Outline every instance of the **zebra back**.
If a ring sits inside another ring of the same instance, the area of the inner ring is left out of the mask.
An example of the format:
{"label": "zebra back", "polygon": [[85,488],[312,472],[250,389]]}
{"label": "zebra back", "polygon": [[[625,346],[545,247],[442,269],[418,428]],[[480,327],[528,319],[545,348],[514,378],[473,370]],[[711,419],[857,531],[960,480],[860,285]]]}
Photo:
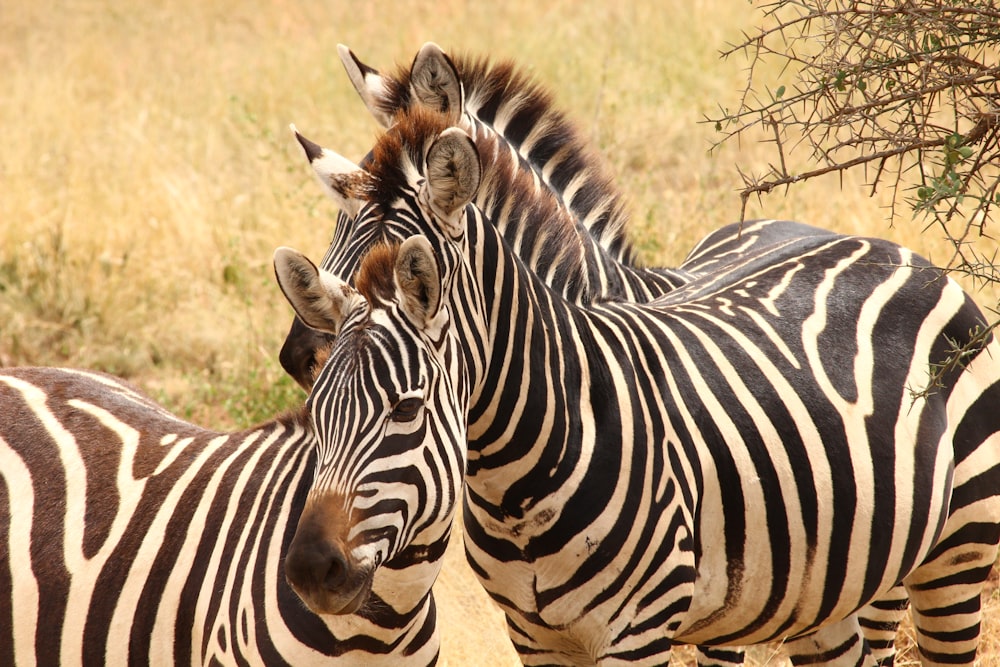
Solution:
{"label": "zebra back", "polygon": [[[339,657],[368,664],[396,665],[406,655],[416,664],[432,663],[439,652],[432,599],[398,600],[400,585],[389,568],[384,581],[375,581],[371,607],[349,616],[319,616],[306,609],[284,580],[283,559],[305,503],[315,466],[315,438],[307,414],[299,410],[247,431],[223,433],[202,429],[179,419],[121,380],[98,373],[52,368],[20,368],[0,371],[0,540],[0,664],[237,664],[300,665]],[[380,604],[381,596],[393,597],[392,604]]]}

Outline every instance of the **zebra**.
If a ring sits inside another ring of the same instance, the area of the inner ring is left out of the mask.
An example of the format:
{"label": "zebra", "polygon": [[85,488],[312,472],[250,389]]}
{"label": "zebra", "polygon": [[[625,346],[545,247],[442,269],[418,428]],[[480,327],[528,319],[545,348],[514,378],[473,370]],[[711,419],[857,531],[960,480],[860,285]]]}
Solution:
{"label": "zebra", "polygon": [[[632,290],[626,298],[618,291],[613,297],[643,301],[676,288],[699,273],[705,273],[724,263],[761,247],[789,238],[822,235],[829,232],[795,222],[764,220],[726,226],[707,236],[690,253],[680,269],[672,271],[670,282],[659,282],[659,276],[671,270],[647,270],[628,264],[617,265],[616,271],[631,277],[625,283],[642,287],[645,291]],[[534,256],[529,251],[536,244],[541,232],[530,230],[531,220],[514,208],[514,214],[495,199],[491,205],[507,217],[490,217],[504,235],[515,243],[528,239],[529,258],[541,256],[549,266],[556,260],[571,268],[561,273],[564,292],[586,303],[592,300],[566,288],[574,274],[590,272],[595,257],[602,256],[603,248],[583,257],[563,254],[560,250],[581,226],[565,215],[548,221],[547,236],[540,246],[556,249]],[[337,257],[348,266],[357,264],[358,256],[346,258],[338,251],[352,236],[356,207],[341,197],[334,186],[344,165],[342,158],[329,153],[297,132],[296,136],[324,189],[350,216],[341,213],[335,238],[321,265],[337,274],[338,268],[329,264],[330,257]],[[316,364],[312,361],[319,350],[326,350],[333,336],[305,327],[297,317],[282,348],[282,363],[304,388],[310,388]],[[888,604],[888,610],[869,609],[862,615],[867,637],[887,664],[894,653],[895,625],[905,603],[905,595],[898,591],[891,599],[879,604]],[[511,159],[506,171],[500,170],[501,178],[512,178],[514,173],[537,189],[538,180],[518,152],[507,147],[505,138],[479,126],[473,121],[465,120],[480,141],[493,140],[501,147],[492,151]],[[464,83],[458,80],[457,70],[440,50],[425,46],[415,61],[413,71],[417,70],[435,54],[442,60],[433,66],[436,72],[451,71],[456,80],[457,99],[463,100]],[[699,665],[739,665],[742,660],[734,649],[714,649],[700,649]],[[566,121],[556,112],[546,111],[544,94],[542,102],[525,103],[537,90],[529,89],[514,96],[534,111],[529,116],[547,118],[545,125],[550,128],[559,126],[550,116]],[[487,74],[470,77],[472,89],[509,90],[518,86],[496,84],[495,80],[508,81],[510,74],[494,75],[490,69]],[[383,86],[372,68],[360,65],[365,71],[365,85],[358,88],[369,91],[383,89],[407,90],[405,85]],[[397,115],[410,109],[401,102],[382,101],[384,108],[394,108]],[[369,228],[365,233],[385,236],[389,231],[376,225]],[[397,92],[394,96],[384,92],[379,100],[405,100],[406,96]],[[440,90],[448,87],[441,84],[442,74],[435,77],[439,85],[427,86],[427,90]],[[285,361],[293,356],[300,361],[293,365],[300,370],[296,373]],[[376,239],[369,237],[368,243],[357,245],[362,253]],[[561,130],[567,136],[574,137],[571,126]],[[425,106],[445,108],[431,103],[424,93]],[[352,64],[361,62],[348,50]],[[615,201],[616,194],[610,191],[607,201]],[[592,281],[606,289],[607,281]],[[565,208],[565,202],[554,192],[561,207]],[[481,79],[491,82],[487,85],[475,82]],[[615,206],[605,206],[603,210],[617,210]],[[578,210],[577,219],[587,213]],[[457,114],[447,111],[454,120]],[[521,231],[529,227],[529,234]],[[574,282],[587,282],[585,278]]]}
{"label": "zebra", "polygon": [[[325,663],[379,665],[434,664],[439,648],[434,601],[427,593],[440,566],[449,528],[445,523],[432,527],[429,541],[410,533],[408,548],[386,556],[377,577],[364,579],[365,603],[330,599],[310,601],[315,613],[304,605],[282,572],[300,565],[285,558],[295,539],[317,516],[309,513],[317,440],[306,409],[298,409],[252,429],[234,433],[217,433],[182,421],[125,382],[101,373],[57,368],[16,368],[0,370],[0,603],[0,665],[102,664],[297,665]],[[338,528],[325,522],[321,529],[335,540]],[[347,572],[326,575],[335,583]]]}
{"label": "zebra", "polygon": [[[545,187],[571,215],[581,236],[593,238],[602,250],[596,253],[601,262],[589,257],[587,269],[595,278],[589,293],[576,293],[557,283],[551,283],[571,299],[585,304],[597,300],[647,301],[756,248],[802,236],[830,233],[825,230],[794,221],[770,219],[731,223],[713,231],[697,243],[678,268],[642,266],[629,237],[629,208],[600,157],[587,143],[572,121],[554,105],[551,94],[509,60],[493,63],[488,57],[448,56],[439,45],[429,41],[421,47],[409,68],[399,67],[395,73],[383,74],[360,60],[346,45],[337,45],[343,66],[358,94],[374,118],[386,129],[393,125],[397,116],[420,104],[447,114],[475,138],[489,136],[499,144],[499,150],[509,151],[518,169],[527,170],[538,184]],[[505,236],[520,250],[519,238],[502,227]],[[532,266],[533,247],[521,254]],[[529,225],[519,220],[518,234],[521,228]],[[321,182],[329,175],[319,175]]]}
{"label": "zebra", "polygon": [[[538,238],[560,247],[566,244],[557,234],[541,235],[530,228],[530,221],[492,218],[529,264],[550,269],[545,278],[571,298],[587,304],[595,299],[647,301],[754,249],[787,239],[830,232],[787,220],[762,220],[727,225],[706,236],[688,255],[679,269],[640,267],[627,237],[628,212],[604,167],[567,117],[553,106],[551,95],[508,61],[493,65],[488,58],[451,58],[437,45],[429,41],[419,50],[410,67],[385,75],[362,62],[347,46],[337,45],[341,60],[356,90],[375,119],[384,127],[392,127],[397,116],[420,104],[446,113],[475,137],[490,137],[512,157],[513,169],[529,172],[535,184],[545,186],[576,221],[576,230],[580,237],[597,239],[600,247],[584,256],[584,264],[562,261],[559,253],[537,248]],[[330,345],[330,336],[303,326],[296,317],[280,353],[283,365],[308,391],[315,368],[314,354]],[[895,628],[906,601],[901,590],[862,614],[867,638],[886,665],[893,660]],[[327,181],[335,177],[338,161],[328,167],[322,157],[322,149],[295,132],[321,183],[334,200],[344,205]],[[705,649],[699,659],[699,665],[732,665],[741,663],[734,650]],[[588,274],[582,279],[571,279],[580,269]],[[337,229],[349,226],[342,213]],[[564,274],[550,267],[570,265]],[[585,291],[578,291],[578,285],[597,285]],[[324,260],[335,254],[336,240]]]}
{"label": "zebra", "polygon": [[[360,265],[328,271],[288,248],[274,253],[277,282],[304,323],[338,336],[309,396],[323,462],[313,491],[357,523],[350,534],[380,534],[362,510],[394,498],[375,489],[423,476],[422,508],[390,526],[398,537],[423,526],[428,513],[451,516],[461,487],[467,556],[487,591],[506,613],[512,641],[525,664],[663,664],[675,643],[744,645],[786,638],[788,650],[833,664],[873,664],[855,612],[903,583],[909,593],[923,664],[973,664],[979,632],[979,596],[1000,542],[1000,425],[993,416],[1000,393],[996,340],[966,358],[964,370],[945,373],[936,391],[913,398],[907,388],[926,382],[928,369],[987,324],[965,291],[912,252],[883,240],[831,234],[801,237],[760,249],[647,304],[606,301],[584,306],[565,299],[525,267],[478,205],[483,189],[510,185],[484,178],[483,148],[441,114],[410,113],[381,138],[368,165],[345,172],[335,185],[357,206],[356,227],[383,226],[401,244],[371,246],[364,234],[341,250]],[[397,543],[379,540],[354,549],[361,567]],[[336,275],[356,275],[353,288]]]}
{"label": "zebra", "polygon": [[[472,133],[500,138],[499,146],[517,156],[512,168],[529,173],[538,187],[548,187],[577,219],[566,219],[565,239],[554,243],[555,235],[543,234],[510,215],[501,222],[504,233],[526,258],[533,258],[540,272],[551,266],[550,280],[569,297],[580,300],[611,297],[647,300],[687,280],[681,273],[669,269],[645,271],[634,269],[634,253],[625,231],[628,215],[624,200],[594,153],[589,150],[572,123],[552,105],[551,96],[508,62],[493,65],[486,59],[459,59],[458,65],[435,44],[429,42],[420,49],[410,68],[385,77],[359,60],[344,44],[337,47],[347,74],[374,118],[385,127],[391,126],[393,116],[421,103],[466,121]],[[278,357],[284,369],[308,392],[315,367],[315,352],[329,346],[330,338],[307,328],[295,319]],[[338,200],[327,184],[320,148],[295,133],[326,192]],[[574,238],[584,256],[586,272],[582,273],[574,266],[578,258],[554,255],[553,247],[561,252],[570,242]],[[350,228],[350,213],[340,209],[335,230]],[[534,141],[524,143],[530,128]],[[508,122],[513,113],[518,122]],[[337,246],[336,235],[330,246]]]}
{"label": "zebra", "polygon": [[[385,129],[391,127],[397,115],[417,105],[422,105],[450,115],[454,123],[462,123],[471,134],[488,133],[494,135],[517,157],[521,167],[530,170],[539,183],[556,195],[560,202],[618,263],[632,266],[637,258],[628,236],[629,214],[625,201],[603,163],[568,117],[556,107],[550,93],[509,60],[494,62],[489,58],[464,55],[450,56],[434,42],[426,42],[409,65],[384,74],[363,62],[346,45],[338,44],[337,49],[343,66],[357,93],[375,120]],[[634,300],[643,296],[626,292],[637,288],[625,285],[615,288]]]}

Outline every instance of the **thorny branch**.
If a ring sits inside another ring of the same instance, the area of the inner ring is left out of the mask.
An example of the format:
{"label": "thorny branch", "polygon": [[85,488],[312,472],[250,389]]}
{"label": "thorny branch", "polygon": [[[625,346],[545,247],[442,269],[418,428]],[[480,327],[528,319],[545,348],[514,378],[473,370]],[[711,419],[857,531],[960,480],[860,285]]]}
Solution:
{"label": "thorny branch", "polygon": [[[762,174],[738,168],[745,185],[740,192],[742,220],[749,199],[829,173],[870,167],[872,195],[884,184],[890,189],[892,218],[901,200],[927,221],[925,229],[937,226],[955,250],[945,268],[967,274],[978,287],[1000,284],[995,240],[990,236],[990,225],[1000,202],[1000,7],[992,0],[766,0],[761,27],[724,51],[724,58],[740,53],[748,57],[747,81],[735,110],[722,108],[717,116],[705,118],[723,134],[713,149],[752,130],[763,130],[778,156]],[[777,84],[758,91],[765,64],[780,64]],[[809,166],[797,169],[791,154],[808,147]],[[996,324],[983,328],[987,337]],[[962,351],[956,351],[956,361],[965,358]]]}

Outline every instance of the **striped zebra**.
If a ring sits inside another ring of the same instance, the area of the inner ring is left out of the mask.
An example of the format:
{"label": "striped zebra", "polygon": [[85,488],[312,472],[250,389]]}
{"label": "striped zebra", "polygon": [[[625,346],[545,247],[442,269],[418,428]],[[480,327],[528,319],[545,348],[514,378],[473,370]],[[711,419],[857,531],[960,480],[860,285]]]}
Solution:
{"label": "striped zebra", "polygon": [[[360,60],[347,46],[337,45],[342,62],[354,87],[374,118],[387,130],[398,116],[419,105],[445,113],[476,140],[486,136],[497,143],[497,151],[510,151],[514,169],[529,171],[537,186],[546,188],[574,220],[578,236],[597,243],[599,249],[585,256],[587,279],[573,282],[589,286],[585,292],[572,289],[570,280],[552,281],[551,261],[535,272],[568,299],[584,304],[602,300],[648,301],[670,291],[684,283],[758,247],[808,235],[829,234],[824,230],[788,220],[761,220],[727,225],[702,238],[677,269],[642,266],[629,239],[629,214],[624,195],[618,191],[603,162],[567,116],[555,107],[550,93],[509,61],[494,63],[485,57],[460,56],[452,59],[436,43],[428,42],[420,49],[410,66],[385,75]],[[548,235],[538,235],[533,220],[508,221],[501,218],[496,225],[531,268],[536,266],[535,255],[549,255],[534,245],[524,245],[523,237],[548,239]],[[330,176],[320,173],[321,183]]]}
{"label": "striped zebra", "polygon": [[[594,238],[600,245],[600,263],[592,255],[587,258],[591,282],[600,286],[593,294],[564,294],[584,304],[598,299],[644,302],[671,291],[681,284],[766,245],[803,237],[829,234],[828,231],[786,220],[762,220],[727,225],[709,234],[696,245],[678,269],[641,267],[628,238],[628,214],[622,194],[616,189],[603,164],[564,113],[555,108],[550,94],[508,60],[494,65],[488,58],[457,57],[454,61],[437,45],[428,41],[417,54],[410,67],[385,75],[364,63],[348,47],[338,44],[338,51],[349,78],[371,114],[385,128],[391,127],[396,116],[419,104],[447,113],[473,136],[492,135],[503,149],[509,150],[520,168],[530,170],[537,184],[545,185],[577,221],[577,230]],[[881,664],[893,664],[895,632],[907,604],[902,587],[860,614],[865,636]],[[739,665],[743,657],[733,649],[699,648],[699,664],[703,667]],[[497,226],[514,232],[504,234],[517,242],[521,237],[520,226]],[[521,252],[530,259],[533,255],[533,248]],[[608,264],[616,270],[609,275]]]}
{"label": "striped zebra", "polygon": [[[487,59],[457,59],[457,65],[432,42],[421,48],[411,67],[386,76],[362,62],[346,46],[338,46],[345,69],[371,113],[383,126],[392,127],[397,116],[416,106],[431,107],[449,115],[480,141],[496,141],[496,152],[510,153],[512,171],[526,172],[536,188],[544,185],[575,220],[558,217],[561,234],[534,229],[534,220],[525,217],[524,207],[506,210],[494,201],[491,219],[529,266],[541,274],[567,297],[585,304],[604,299],[648,301],[755,249],[784,240],[829,232],[789,221],[768,220],[724,226],[701,241],[678,269],[647,269],[637,264],[626,234],[627,215],[621,194],[617,192],[598,160],[563,113],[554,108],[549,94],[509,63],[491,65]],[[311,385],[317,351],[329,347],[332,336],[306,327],[296,318],[281,351],[282,366],[307,390]],[[343,207],[350,207],[331,186],[343,165],[337,158],[324,159],[323,149],[296,133],[324,189],[342,208],[334,241],[321,266],[337,271],[328,261],[351,235],[352,217],[345,215]],[[900,615],[900,594],[887,602],[889,609],[865,611],[866,634],[882,658],[892,661],[895,618]],[[735,650],[713,651],[699,659],[701,665],[740,664]],[[559,249],[579,240],[586,249],[582,263],[574,254],[568,258]],[[357,257],[351,257],[345,265],[357,265]]]}
{"label": "striped zebra", "polygon": [[[457,121],[461,118],[474,135],[496,138],[498,150],[510,150],[515,157],[511,168],[528,174],[538,187],[546,187],[564,202],[572,217],[559,220],[565,225],[561,234],[540,234],[517,209],[497,222],[503,232],[526,260],[568,297],[583,302],[596,298],[625,298],[644,301],[659,295],[686,281],[686,275],[669,269],[638,269],[626,232],[628,214],[623,200],[597,156],[589,150],[572,123],[552,105],[551,96],[508,62],[492,66],[487,59],[453,61],[436,45],[428,42],[418,53],[411,68],[384,76],[362,62],[342,44],[338,46],[342,62],[359,95],[379,123],[388,128],[396,114],[405,113],[411,106],[424,105],[449,113]],[[315,352],[330,346],[330,337],[309,329],[296,318],[278,357],[284,369],[308,391],[316,367]],[[321,157],[321,149],[296,133],[326,192],[343,205],[327,183],[330,173]],[[331,247],[336,247],[342,230],[350,230],[352,213],[341,206]],[[565,249],[574,246],[574,252],[566,256]],[[330,165],[336,174],[337,163]]]}
{"label": "striped zebra", "polygon": [[[375,119],[385,128],[393,126],[396,117],[419,105],[446,113],[475,137],[495,140],[499,150],[511,153],[512,169],[529,173],[536,187],[545,186],[575,220],[575,233],[572,221],[560,216],[562,233],[540,234],[520,213],[490,216],[528,265],[569,298],[585,304],[598,300],[649,301],[694,278],[766,245],[795,238],[829,234],[824,230],[786,220],[763,220],[725,226],[701,240],[678,269],[646,268],[637,263],[627,235],[628,213],[620,195],[601,162],[563,112],[554,107],[551,95],[508,61],[493,65],[487,58],[458,57],[454,61],[432,42],[423,45],[409,68],[398,68],[395,73],[383,74],[364,63],[344,45],[337,45],[341,60],[356,90]],[[308,390],[311,386],[317,350],[326,350],[332,337],[304,326],[296,317],[281,352],[284,367]],[[901,590],[861,614],[867,638],[884,664],[893,662],[895,628],[905,608],[905,595]],[[296,133],[328,195],[345,205],[328,183],[341,163],[324,164],[321,148]],[[698,663],[704,667],[740,664],[741,660],[735,650],[704,649]],[[572,255],[570,262],[558,249],[575,238],[592,247],[580,263]],[[324,257],[323,267],[335,251],[336,241]],[[350,225],[342,212],[338,229]],[[586,275],[574,279],[581,270]]]}
{"label": "striped zebra", "polygon": [[[466,551],[485,588],[507,614],[511,638],[525,664],[663,664],[676,643],[744,645],[784,638],[789,651],[833,664],[874,664],[855,612],[903,584],[910,598],[923,664],[973,664],[978,638],[981,591],[1000,542],[1000,424],[994,416],[1000,393],[996,341],[967,358],[965,370],[946,374],[938,390],[914,399],[908,389],[926,384],[929,368],[987,323],[962,288],[909,251],[884,241],[830,234],[803,237],[759,249],[648,304],[609,302],[582,305],[566,300],[528,269],[477,204],[489,189],[518,185],[488,178],[483,149],[441,115],[411,112],[381,138],[365,168],[353,168],[334,181],[342,197],[354,200],[356,229],[381,228],[401,245],[372,244],[364,233],[345,246],[335,275],[287,248],[275,253],[278,282],[300,319],[338,336],[309,398],[322,463],[305,512],[332,505],[349,522],[349,567],[371,568],[433,521],[453,516],[459,490],[463,491]],[[407,506],[386,526],[370,519],[370,507]],[[330,546],[318,536],[297,546],[321,550]],[[353,289],[336,275],[355,275]]]}
{"label": "striped zebra", "polygon": [[[593,152],[588,149],[573,124],[552,106],[551,96],[508,63],[492,66],[487,59],[459,60],[459,67],[433,42],[422,47],[410,68],[386,77],[360,61],[345,45],[338,47],[345,69],[367,107],[384,127],[392,126],[394,117],[419,104],[442,111],[466,126],[475,135],[495,138],[499,149],[511,152],[512,168],[532,176],[535,186],[549,189],[571,216],[559,219],[567,225],[563,235],[540,235],[517,212],[498,219],[498,226],[524,256],[537,260],[531,265],[548,269],[546,277],[569,297],[586,302],[600,297],[644,301],[666,292],[689,279],[686,271],[639,268],[626,235],[627,212],[622,198]],[[776,234],[799,235],[816,231],[794,223],[772,221],[749,224],[745,230],[736,226],[703,242],[701,252],[689,259],[692,270],[756,243],[771,242]],[[317,351],[327,349],[332,337],[304,326],[296,317],[280,354],[281,365],[308,391],[315,371]],[[328,183],[338,164],[325,165],[321,148],[295,132],[327,193],[338,199]],[[732,665],[741,663],[741,655],[734,650],[701,649],[700,665]],[[583,248],[591,247],[582,265],[548,248],[564,246],[576,236],[587,238]],[[351,221],[341,209],[338,229],[345,229]],[[582,279],[573,279],[583,268],[587,272]],[[569,272],[560,271],[559,266],[570,266]],[[466,103],[466,90],[472,102]]]}
{"label": "striped zebra", "polygon": [[[394,124],[396,116],[420,105],[448,114],[454,123],[460,124],[474,137],[482,133],[495,135],[504,149],[516,154],[521,168],[529,169],[538,182],[553,193],[586,231],[620,264],[633,265],[637,257],[628,237],[628,210],[605,165],[568,117],[556,107],[549,92],[510,61],[493,62],[487,57],[449,56],[434,42],[423,44],[410,65],[384,74],[364,63],[346,45],[338,44],[338,51],[345,70],[356,91],[376,121],[386,130]],[[641,297],[646,288],[626,285],[604,288],[618,291],[632,298]]]}
{"label": "striped zebra", "polygon": [[[299,410],[247,431],[221,434],[185,423],[121,381],[99,373],[50,368],[0,370],[0,604],[0,665],[247,665],[301,665],[326,663],[375,665],[434,664],[438,654],[434,601],[427,593],[439,569],[448,525],[429,526],[428,538],[409,533],[407,548],[385,556],[378,578],[365,580],[365,600],[310,600],[317,614],[307,609],[286,582],[283,569],[300,566],[284,559],[310,495],[316,463],[316,438],[306,411]],[[336,524],[324,524],[324,534],[336,539]],[[343,583],[333,570],[326,575],[332,584]]]}

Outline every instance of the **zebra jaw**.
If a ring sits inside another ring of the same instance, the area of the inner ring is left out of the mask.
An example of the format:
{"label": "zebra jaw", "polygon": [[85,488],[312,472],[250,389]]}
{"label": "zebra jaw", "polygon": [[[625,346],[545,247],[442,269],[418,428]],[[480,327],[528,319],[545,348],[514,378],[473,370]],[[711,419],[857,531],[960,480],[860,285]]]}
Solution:
{"label": "zebra jaw", "polygon": [[[301,588],[289,580],[288,584],[309,610],[318,615],[344,616],[356,613],[364,607],[370,596],[373,584],[373,572],[369,572],[367,576],[362,579],[359,586],[349,591],[337,590],[330,590],[319,588]],[[353,598],[349,595],[353,593]]]}

